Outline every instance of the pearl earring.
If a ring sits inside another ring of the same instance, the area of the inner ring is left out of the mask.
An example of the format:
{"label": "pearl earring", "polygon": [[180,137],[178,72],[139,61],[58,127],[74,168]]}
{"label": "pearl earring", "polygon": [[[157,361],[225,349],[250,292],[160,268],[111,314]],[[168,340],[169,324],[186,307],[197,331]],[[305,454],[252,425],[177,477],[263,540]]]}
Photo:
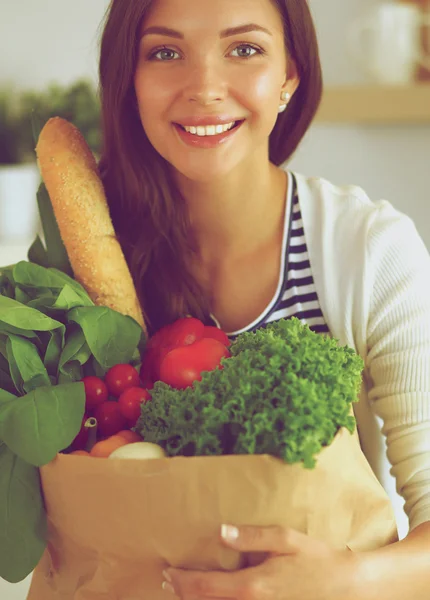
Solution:
{"label": "pearl earring", "polygon": [[282,105],[281,105],[278,110],[279,113],[281,113],[285,111],[287,107],[289,102],[291,99],[291,95],[287,92],[282,92],[281,97],[282,101],[286,103]]}

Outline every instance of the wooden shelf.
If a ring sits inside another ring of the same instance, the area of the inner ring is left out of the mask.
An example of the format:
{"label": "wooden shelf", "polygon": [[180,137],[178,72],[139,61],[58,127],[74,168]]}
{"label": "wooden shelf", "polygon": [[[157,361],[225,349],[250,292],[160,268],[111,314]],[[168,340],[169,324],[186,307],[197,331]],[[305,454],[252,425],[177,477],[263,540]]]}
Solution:
{"label": "wooden shelf", "polygon": [[344,123],[365,124],[409,124],[430,123],[430,83],[407,86],[369,86],[331,87],[326,88],[320,108],[315,121],[321,124],[340,124]]}

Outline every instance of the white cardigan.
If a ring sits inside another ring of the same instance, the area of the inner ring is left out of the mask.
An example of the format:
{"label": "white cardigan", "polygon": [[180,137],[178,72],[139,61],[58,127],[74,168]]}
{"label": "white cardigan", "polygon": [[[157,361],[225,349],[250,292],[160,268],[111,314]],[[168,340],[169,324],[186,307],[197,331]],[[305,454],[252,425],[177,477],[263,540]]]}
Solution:
{"label": "white cardigan", "polygon": [[356,350],[365,362],[364,380],[359,402],[354,405],[361,447],[375,474],[382,484],[385,454],[392,466],[390,473],[395,477],[397,492],[403,496],[411,530],[423,522],[430,521],[430,256],[411,219],[399,212],[387,201],[372,202],[361,188],[353,186],[338,187],[321,178],[308,178],[295,173],[302,216],[312,271],[322,311],[333,337]]}

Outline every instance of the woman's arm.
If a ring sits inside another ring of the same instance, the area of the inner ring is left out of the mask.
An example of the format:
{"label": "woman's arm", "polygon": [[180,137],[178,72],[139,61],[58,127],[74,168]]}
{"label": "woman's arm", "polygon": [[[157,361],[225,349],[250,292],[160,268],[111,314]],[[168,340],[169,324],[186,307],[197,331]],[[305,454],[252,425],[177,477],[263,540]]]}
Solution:
{"label": "woman's arm", "polygon": [[430,520],[414,528],[406,538],[398,542],[377,550],[356,554],[358,574],[356,581],[358,587],[356,596],[358,600],[429,600],[430,596]]}

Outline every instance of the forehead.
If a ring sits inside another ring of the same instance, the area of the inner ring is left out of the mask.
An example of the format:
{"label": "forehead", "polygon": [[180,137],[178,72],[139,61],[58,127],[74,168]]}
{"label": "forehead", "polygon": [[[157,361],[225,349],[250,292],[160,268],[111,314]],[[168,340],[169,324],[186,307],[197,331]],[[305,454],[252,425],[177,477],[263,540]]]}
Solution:
{"label": "forehead", "polygon": [[283,25],[281,16],[274,0],[153,0],[142,24],[142,28],[154,25],[161,25],[192,34],[218,32],[228,28],[249,23],[254,23],[270,29],[274,34],[283,34]]}

